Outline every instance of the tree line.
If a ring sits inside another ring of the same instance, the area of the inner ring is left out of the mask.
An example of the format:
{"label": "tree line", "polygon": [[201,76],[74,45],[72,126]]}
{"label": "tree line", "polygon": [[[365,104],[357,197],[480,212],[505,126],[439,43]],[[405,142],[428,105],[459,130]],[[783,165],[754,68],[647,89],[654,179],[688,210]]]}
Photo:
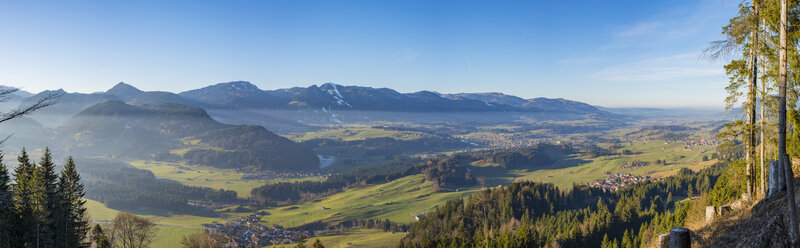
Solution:
{"label": "tree line", "polygon": [[0,246],[7,247],[88,247],[86,240],[88,225],[84,196],[84,188],[80,181],[81,179],[73,159],[68,158],[60,173],[56,174],[56,167],[49,149],[45,149],[44,153],[38,163],[32,161],[24,148],[17,159],[18,165],[13,172],[14,181],[12,182],[7,166],[2,161],[2,154],[0,154]]}
{"label": "tree line", "polygon": [[633,247],[646,246],[655,236],[671,228],[683,226],[691,204],[676,204],[675,198],[693,196],[700,192],[710,191],[719,175],[727,168],[723,162],[696,173],[684,168],[676,175],[657,182],[636,183],[613,192],[575,184],[567,193],[549,183],[519,182],[504,187],[487,189],[464,199],[451,200],[429,213],[418,222],[412,225],[408,233],[402,240],[398,247],[612,247]]}
{"label": "tree line", "polygon": [[[797,113],[798,87],[800,80],[800,70],[796,70],[800,64],[800,54],[797,49],[800,42],[800,30],[796,27],[800,19],[800,9],[797,1],[780,0],[776,1],[762,0],[741,1],[738,12],[721,31],[725,39],[713,42],[704,54],[712,59],[728,60],[724,68],[730,80],[726,90],[728,95],[725,101],[727,109],[733,109],[740,101],[745,118],[726,125],[727,130],[721,133],[721,138],[727,139],[729,143],[742,142],[744,146],[743,168],[740,172],[744,182],[742,186],[744,195],[752,198],[758,195],[764,196],[768,185],[767,178],[766,160],[778,160],[779,168],[784,171],[786,182],[792,182],[794,177],[791,167],[790,155],[798,155],[800,144],[800,118]],[[785,194],[789,207],[789,228],[795,247],[800,236],[798,232],[797,208],[793,194]],[[787,183],[786,191],[794,192],[794,183]],[[794,130],[787,131],[791,124]]]}
{"label": "tree line", "polygon": [[251,194],[255,200],[264,205],[289,205],[342,191],[345,188],[356,185],[363,185],[383,183],[410,175],[423,174],[427,181],[431,183],[436,191],[481,185],[485,185],[485,178],[480,175],[473,175],[470,169],[471,163],[477,161],[496,161],[502,168],[533,169],[552,163],[553,159],[551,156],[562,156],[573,150],[569,147],[564,145],[555,145],[541,144],[531,148],[505,151],[496,151],[460,153],[449,156],[439,156],[431,158],[397,158],[380,165],[354,168],[348,173],[332,175],[320,182],[309,181],[295,182],[286,182],[264,185],[253,189]]}
{"label": "tree line", "polygon": [[153,207],[173,211],[184,211],[193,209],[188,204],[188,200],[198,200],[218,202],[238,202],[237,194],[234,190],[214,189],[184,185],[179,182],[157,179],[151,171],[139,169],[120,161],[96,159],[81,160],[82,166],[81,173],[86,176],[86,185],[87,191],[86,198],[98,201],[111,208],[120,209],[136,209],[142,207]]}

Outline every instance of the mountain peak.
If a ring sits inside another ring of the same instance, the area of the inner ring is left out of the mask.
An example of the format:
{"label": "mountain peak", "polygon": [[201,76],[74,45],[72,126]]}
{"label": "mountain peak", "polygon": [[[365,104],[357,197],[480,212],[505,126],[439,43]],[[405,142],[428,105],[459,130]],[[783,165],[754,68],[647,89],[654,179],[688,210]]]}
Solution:
{"label": "mountain peak", "polygon": [[245,81],[234,81],[230,82],[217,84],[220,86],[225,87],[239,91],[255,92],[260,91],[261,91],[257,86],[249,82]]}
{"label": "mountain peak", "polygon": [[130,85],[123,82],[120,82],[113,87],[104,93],[111,95],[114,95],[122,99],[126,100],[134,97],[144,92]]}

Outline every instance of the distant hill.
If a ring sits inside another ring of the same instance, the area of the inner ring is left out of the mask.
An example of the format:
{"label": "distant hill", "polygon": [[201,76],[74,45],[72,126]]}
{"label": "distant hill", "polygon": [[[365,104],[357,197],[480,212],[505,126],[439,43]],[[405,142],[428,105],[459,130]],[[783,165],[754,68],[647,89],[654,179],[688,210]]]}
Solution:
{"label": "distant hill", "polygon": [[213,108],[239,109],[256,108],[285,108],[290,101],[289,97],[271,94],[260,89],[256,86],[248,82],[242,81],[234,81],[236,82],[220,83],[202,88],[178,93],[182,97],[193,100]]}
{"label": "distant hill", "polygon": [[[155,105],[133,106],[119,101],[109,101],[94,105],[81,112],[56,131],[56,137],[73,153],[84,155],[109,155],[138,158],[161,154],[170,159],[187,161],[211,166],[231,168],[255,168],[277,170],[301,170],[318,168],[318,159],[312,150],[270,132],[262,127],[250,126],[238,126],[220,123],[211,118],[203,109],[172,103],[166,103]],[[167,151],[182,149],[182,153],[171,154]]]}
{"label": "distant hill", "polygon": [[585,103],[563,99],[563,98],[554,99],[548,98],[541,98],[525,99],[515,96],[494,92],[496,93],[471,93],[449,94],[444,94],[441,96],[451,99],[471,99],[481,101],[489,105],[505,105],[517,110],[528,112],[560,112],[583,113],[600,113],[604,111]]}
{"label": "distant hill", "polygon": [[19,106],[26,106],[42,98],[51,94],[62,94],[57,104],[37,111],[31,115],[32,118],[48,127],[56,127],[73,117],[74,115],[91,106],[100,103],[106,102],[112,100],[119,100],[117,96],[100,93],[94,93],[90,94],[80,93],[69,93],[61,89],[56,90],[49,90],[38,93],[23,100],[19,103]]}

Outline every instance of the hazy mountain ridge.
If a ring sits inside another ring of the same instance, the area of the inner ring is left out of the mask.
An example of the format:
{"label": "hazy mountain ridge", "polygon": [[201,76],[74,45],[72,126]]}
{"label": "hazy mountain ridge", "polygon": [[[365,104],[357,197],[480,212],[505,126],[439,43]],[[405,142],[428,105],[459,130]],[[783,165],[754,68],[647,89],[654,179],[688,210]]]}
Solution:
{"label": "hazy mountain ridge", "polygon": [[529,99],[524,99],[519,97],[496,92],[488,93],[469,93],[447,94],[442,94],[443,97],[450,99],[471,99],[481,101],[488,105],[503,105],[527,112],[537,112],[541,111],[552,112],[596,113],[600,113],[605,112],[595,107],[585,103],[559,98],[554,99],[541,97]]}
{"label": "hazy mountain ridge", "polygon": [[[234,168],[251,167],[276,170],[314,169],[319,165],[316,156],[310,149],[277,135],[259,126],[239,126],[220,123],[211,118],[204,109],[172,103],[165,103],[157,105],[134,106],[118,101],[109,101],[92,106],[81,112],[56,131],[56,136],[71,152],[83,155],[109,155],[139,158],[148,158],[157,153],[174,160],[186,160],[211,166]],[[199,140],[210,145],[210,147],[194,147],[185,141],[188,140]],[[183,154],[171,154],[167,151],[180,148],[188,150]],[[245,139],[235,139],[231,137],[258,137],[257,142]],[[238,157],[238,160],[228,160],[227,157]]]}
{"label": "hazy mountain ridge", "polygon": [[[422,91],[411,93],[401,93],[389,88],[376,88],[360,86],[345,86],[331,83],[274,90],[263,90],[246,81],[235,81],[233,82],[221,83],[178,93],[140,90],[128,84],[120,83],[105,92],[92,94],[59,92],[63,94],[62,102],[72,105],[88,107],[90,105],[109,100],[119,100],[130,104],[139,106],[148,104],[175,103],[204,108],[237,109],[307,109],[418,112],[535,112],[546,111],[555,112],[600,113],[605,112],[588,104],[562,99],[553,99],[543,98],[525,99],[500,93],[476,93],[444,94],[428,91]],[[46,91],[28,98],[28,102],[50,92]]]}

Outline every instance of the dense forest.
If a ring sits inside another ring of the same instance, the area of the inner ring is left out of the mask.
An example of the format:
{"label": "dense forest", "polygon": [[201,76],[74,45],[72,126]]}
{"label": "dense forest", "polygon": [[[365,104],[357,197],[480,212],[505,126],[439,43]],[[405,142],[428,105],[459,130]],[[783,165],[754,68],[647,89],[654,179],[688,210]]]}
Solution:
{"label": "dense forest", "polygon": [[229,128],[214,130],[192,137],[212,146],[224,149],[193,149],[184,154],[183,159],[190,163],[209,165],[222,168],[237,168],[248,167],[274,171],[291,170],[311,170],[319,168],[319,162],[314,152],[287,139],[268,131],[260,126],[237,126]]}
{"label": "dense forest", "polygon": [[543,165],[550,164],[554,159],[561,158],[573,150],[569,147],[562,145],[552,145],[542,144],[531,148],[508,151],[471,152],[423,159],[419,158],[397,158],[380,165],[355,168],[348,173],[333,175],[320,182],[288,182],[266,185],[253,189],[252,194],[254,198],[267,205],[279,205],[296,203],[300,201],[314,199],[320,196],[342,191],[343,189],[352,185],[362,185],[382,183],[406,176],[417,174],[423,174],[428,182],[432,184],[437,192],[453,190],[463,187],[485,185],[484,177],[475,173],[472,169],[472,163],[478,161],[497,161],[501,166],[517,168],[536,169]]}
{"label": "dense forest", "polygon": [[552,164],[552,163],[568,154],[572,152],[572,148],[566,145],[537,144],[533,146],[519,150],[505,151],[499,151],[491,154],[491,161],[499,164],[502,168],[519,169],[531,169]]}
{"label": "dense forest", "polygon": [[448,137],[433,136],[435,137],[425,137],[412,140],[402,140],[388,137],[378,138],[374,138],[359,140],[345,141],[330,139],[314,139],[301,143],[305,145],[316,148],[322,148],[335,153],[336,150],[330,149],[333,147],[344,147],[349,151],[356,150],[362,152],[364,156],[382,156],[390,158],[400,155],[410,154],[427,153],[434,151],[442,151],[467,148],[470,144]]}
{"label": "dense forest", "polygon": [[[55,138],[63,143],[71,152],[85,157],[96,156],[114,156],[127,158],[150,159],[155,155],[156,159],[171,161],[180,160],[191,163],[223,168],[253,168],[278,171],[319,169],[319,162],[313,150],[271,132],[260,126],[236,125],[224,124],[212,119],[204,109],[172,103],[166,103],[154,105],[134,106],[118,101],[109,101],[94,105],[82,111],[55,131]],[[189,150],[181,155],[170,154],[170,150],[184,148]],[[208,146],[198,148],[184,142],[199,141]]]}
{"label": "dense forest", "polygon": [[18,165],[13,172],[14,181],[12,182],[8,169],[2,161],[2,155],[0,155],[0,247],[88,247],[86,240],[88,225],[84,196],[84,190],[75,162],[69,157],[59,175],[56,171],[56,167],[49,149],[45,150],[39,162],[33,161],[24,148],[17,159]]}
{"label": "dense forest", "polygon": [[560,247],[634,247],[643,246],[657,235],[682,224],[692,203],[676,204],[675,199],[694,196],[698,192],[709,192],[726,166],[723,162],[696,173],[684,168],[676,175],[660,181],[634,184],[611,193],[599,189],[576,185],[566,192],[550,184],[531,182],[517,182],[508,186],[488,189],[464,199],[451,200],[412,225],[407,236],[401,242],[400,247]]}
{"label": "dense forest", "polygon": [[220,202],[237,202],[237,192],[228,190],[204,188],[183,185],[177,182],[155,178],[152,172],[135,168],[123,162],[98,159],[79,160],[81,164],[80,171],[85,177],[87,191],[86,198],[101,202],[110,208],[121,209],[137,209],[141,207],[152,207],[175,211],[184,211],[192,208],[187,204],[187,200],[202,200]]}

